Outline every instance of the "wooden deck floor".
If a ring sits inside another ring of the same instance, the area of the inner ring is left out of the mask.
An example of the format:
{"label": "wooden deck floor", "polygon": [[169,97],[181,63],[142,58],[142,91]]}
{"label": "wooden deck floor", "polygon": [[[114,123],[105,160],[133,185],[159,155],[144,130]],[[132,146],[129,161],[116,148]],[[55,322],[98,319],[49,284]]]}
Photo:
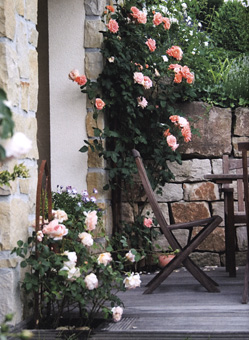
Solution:
{"label": "wooden deck floor", "polygon": [[185,340],[201,340],[237,339],[249,340],[249,304],[246,305],[241,303],[241,297],[242,293],[244,268],[238,269],[236,278],[230,278],[223,268],[209,268],[209,275],[220,285],[220,293],[208,293],[183,267],[179,271],[175,272],[165,281],[151,295],[143,295],[145,285],[153,276],[147,274],[141,275],[142,283],[141,287],[119,294],[125,305],[123,317],[121,321],[117,323],[109,322],[102,324],[91,337],[92,340],[108,339],[134,339],[138,340],[142,339]]}

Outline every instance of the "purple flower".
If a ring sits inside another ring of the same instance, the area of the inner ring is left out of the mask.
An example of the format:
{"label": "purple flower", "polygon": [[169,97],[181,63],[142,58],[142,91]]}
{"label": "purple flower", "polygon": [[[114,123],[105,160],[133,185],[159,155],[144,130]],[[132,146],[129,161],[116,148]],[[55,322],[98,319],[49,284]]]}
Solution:
{"label": "purple flower", "polygon": [[87,191],[88,190],[84,190],[82,194],[83,197],[87,197],[89,195]]}
{"label": "purple flower", "polygon": [[99,193],[98,192],[98,191],[95,187],[93,190],[94,195],[95,194]]}
{"label": "purple flower", "polygon": [[77,192],[76,188],[73,188],[72,190],[72,194],[75,194],[73,195],[77,194]]}
{"label": "purple flower", "polygon": [[91,196],[90,201],[94,203],[96,202],[96,198],[93,196]]}

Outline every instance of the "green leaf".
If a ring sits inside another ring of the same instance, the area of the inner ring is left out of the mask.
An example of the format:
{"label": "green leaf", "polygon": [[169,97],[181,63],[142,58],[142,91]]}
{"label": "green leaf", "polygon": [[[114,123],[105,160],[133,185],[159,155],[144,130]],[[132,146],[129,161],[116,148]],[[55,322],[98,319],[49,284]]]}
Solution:
{"label": "green leaf", "polygon": [[80,151],[78,152],[82,152],[83,153],[88,151],[88,146],[84,146],[78,150]]}

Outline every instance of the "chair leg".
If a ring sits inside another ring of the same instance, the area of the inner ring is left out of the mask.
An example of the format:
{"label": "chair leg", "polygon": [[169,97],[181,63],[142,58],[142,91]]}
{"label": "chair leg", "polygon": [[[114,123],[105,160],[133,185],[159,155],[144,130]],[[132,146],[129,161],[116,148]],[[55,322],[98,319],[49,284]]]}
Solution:
{"label": "chair leg", "polygon": [[233,196],[233,192],[226,192],[225,213],[225,242],[226,264],[226,271],[229,272],[229,276],[232,277],[236,277],[236,267],[235,252],[236,244],[235,239],[236,241],[236,236],[234,222],[234,211]]}
{"label": "chair leg", "polygon": [[242,298],[242,302],[243,304],[247,304],[248,300],[248,293],[249,277],[249,250],[248,248],[247,255],[247,261],[245,269],[244,282],[244,286]]}

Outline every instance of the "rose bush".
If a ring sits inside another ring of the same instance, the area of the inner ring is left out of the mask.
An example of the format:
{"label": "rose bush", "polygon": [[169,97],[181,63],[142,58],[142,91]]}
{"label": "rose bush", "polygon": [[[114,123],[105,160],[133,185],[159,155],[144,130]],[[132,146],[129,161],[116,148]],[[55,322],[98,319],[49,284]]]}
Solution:
{"label": "rose bush", "polygon": [[[23,258],[20,267],[28,267],[22,285],[30,300],[31,304],[38,300],[39,314],[35,316],[36,327],[42,327],[47,321],[50,327],[57,327],[66,310],[72,318],[79,317],[82,324],[91,325],[93,318],[113,316],[115,321],[121,320],[123,302],[117,296],[118,291],[137,287],[141,284],[139,274],[124,273],[124,264],[134,259],[119,255],[117,260],[113,258],[112,253],[105,250],[110,247],[108,237],[104,245],[96,241],[102,234],[102,211],[95,202],[96,196],[89,196],[87,190],[80,194],[74,188],[68,187],[64,190],[58,186],[58,191],[53,193],[53,221],[46,220],[46,216],[40,216],[40,230],[29,238],[28,242],[18,241],[17,247],[12,251]],[[124,278],[125,274],[131,277],[126,283]],[[77,314],[72,312],[78,310]],[[94,193],[98,193],[95,188]]]}

